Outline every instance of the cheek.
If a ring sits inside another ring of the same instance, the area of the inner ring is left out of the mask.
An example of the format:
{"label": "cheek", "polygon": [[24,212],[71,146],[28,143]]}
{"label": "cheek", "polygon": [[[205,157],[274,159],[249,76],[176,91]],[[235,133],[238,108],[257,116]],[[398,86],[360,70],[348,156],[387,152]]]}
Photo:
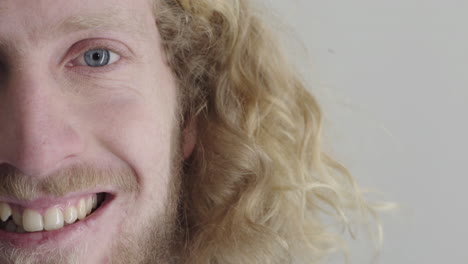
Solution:
{"label": "cheek", "polygon": [[121,102],[116,102],[103,106],[98,106],[94,112],[93,123],[94,123],[93,134],[108,147],[111,152],[117,154],[130,163],[141,166],[147,162],[146,167],[155,162],[160,162],[166,159],[170,151],[171,133],[173,125],[173,110],[167,105],[155,101],[152,105],[139,101]]}
{"label": "cheek", "polygon": [[167,194],[167,188],[171,174],[171,158],[173,137],[174,127],[176,127],[176,111],[177,107],[175,82],[169,68],[162,63],[153,63],[161,59],[157,57],[152,59],[153,65],[148,62],[138,66],[138,70],[119,75],[120,78],[90,83],[86,93],[77,94],[80,103],[74,104],[74,112],[78,114],[82,128],[89,137],[88,141],[99,149],[99,153],[112,156],[121,162],[131,167],[136,173],[142,192],[138,195],[147,200],[151,200],[163,206],[163,199]]}
{"label": "cheek", "polygon": [[[158,214],[164,209],[168,192],[168,187],[171,177],[171,150],[173,119],[172,108],[162,106],[166,104],[156,102],[150,105],[141,101],[142,100],[123,102],[115,102],[106,106],[97,106],[93,120],[94,125],[93,136],[106,154],[114,156],[123,163],[135,171],[141,192],[135,195],[132,208],[122,204],[122,208],[126,208],[131,215],[141,215],[140,221],[151,217],[151,215]],[[147,210],[150,204],[153,210]]]}

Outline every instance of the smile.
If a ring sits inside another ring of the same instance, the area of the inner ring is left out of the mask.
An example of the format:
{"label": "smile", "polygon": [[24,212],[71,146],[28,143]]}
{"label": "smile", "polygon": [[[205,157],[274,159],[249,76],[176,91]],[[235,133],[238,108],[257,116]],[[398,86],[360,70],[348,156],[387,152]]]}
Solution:
{"label": "smile", "polygon": [[45,207],[30,207],[19,205],[14,203],[0,202],[0,230],[10,233],[22,233],[40,232],[58,230],[75,223],[79,221],[84,221],[97,210],[100,208],[106,197],[106,193],[96,193],[68,200]]}

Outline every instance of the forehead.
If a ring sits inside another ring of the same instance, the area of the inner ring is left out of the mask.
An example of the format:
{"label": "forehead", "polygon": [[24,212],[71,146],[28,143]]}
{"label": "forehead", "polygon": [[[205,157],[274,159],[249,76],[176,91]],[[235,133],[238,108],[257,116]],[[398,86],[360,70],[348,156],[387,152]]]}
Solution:
{"label": "forehead", "polygon": [[7,33],[25,33],[32,39],[36,39],[44,36],[44,31],[51,33],[60,30],[79,30],[88,27],[103,27],[110,26],[119,27],[125,29],[134,24],[133,30],[142,30],[142,23],[149,22],[152,18],[151,0],[0,0],[0,32]]}

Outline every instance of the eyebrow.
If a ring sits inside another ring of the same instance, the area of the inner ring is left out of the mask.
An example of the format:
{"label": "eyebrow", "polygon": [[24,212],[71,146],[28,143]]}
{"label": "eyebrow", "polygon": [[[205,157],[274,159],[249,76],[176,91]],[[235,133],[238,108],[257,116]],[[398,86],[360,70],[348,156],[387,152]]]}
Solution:
{"label": "eyebrow", "polygon": [[[79,31],[92,30],[108,30],[120,32],[124,32],[141,39],[148,38],[149,34],[143,16],[135,12],[121,8],[115,7],[107,8],[107,12],[98,12],[80,15],[76,15],[65,18],[55,23],[47,28],[48,36],[53,38],[60,35]],[[16,54],[16,57],[25,52],[20,45],[15,45],[10,40],[0,38],[0,61],[1,63],[4,54],[7,53]],[[7,9],[1,6],[0,7],[0,13]]]}
{"label": "eyebrow", "polygon": [[147,36],[145,26],[145,24],[141,15],[114,7],[107,12],[103,13],[92,13],[84,15],[78,15],[65,18],[54,26],[53,32],[60,34],[93,29],[107,29],[121,31],[133,34],[143,38]]}

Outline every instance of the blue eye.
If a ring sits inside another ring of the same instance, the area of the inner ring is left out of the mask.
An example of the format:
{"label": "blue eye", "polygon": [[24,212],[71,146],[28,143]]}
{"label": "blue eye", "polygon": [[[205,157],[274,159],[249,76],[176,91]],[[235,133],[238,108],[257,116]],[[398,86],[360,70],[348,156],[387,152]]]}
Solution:
{"label": "blue eye", "polygon": [[79,57],[77,58],[76,62],[77,64],[82,66],[97,67],[103,67],[107,65],[111,64],[119,60],[120,56],[117,54],[113,52],[106,49],[92,49],[87,51]]}
{"label": "blue eye", "polygon": [[100,49],[93,49],[95,50],[90,50],[85,53],[84,55],[84,59],[87,65],[91,67],[100,67],[104,66],[108,64],[110,59],[110,53],[108,50]]}

